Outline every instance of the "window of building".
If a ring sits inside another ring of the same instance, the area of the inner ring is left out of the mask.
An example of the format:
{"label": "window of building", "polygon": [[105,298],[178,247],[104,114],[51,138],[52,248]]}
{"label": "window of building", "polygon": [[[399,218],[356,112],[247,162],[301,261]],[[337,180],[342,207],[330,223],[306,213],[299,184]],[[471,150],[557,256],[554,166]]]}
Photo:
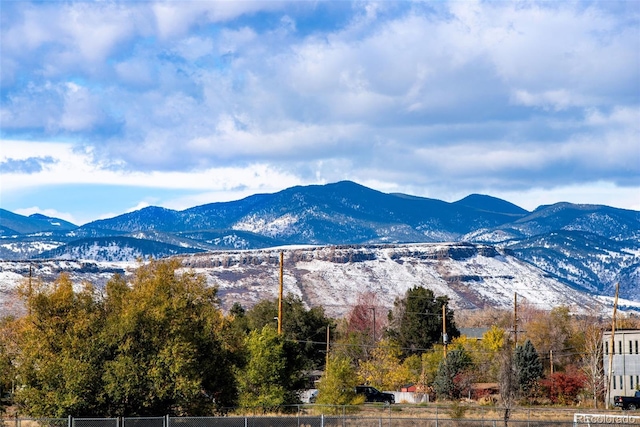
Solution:
{"label": "window of building", "polygon": [[629,354],[633,354],[632,341],[629,341]]}
{"label": "window of building", "polygon": [[616,384],[616,377],[614,376],[612,377],[613,383],[613,388],[614,390],[617,389]]}
{"label": "window of building", "polygon": [[633,390],[634,388],[634,377],[632,376],[630,376],[630,389]]}
{"label": "window of building", "polygon": [[636,340],[635,343],[635,354],[638,354],[638,340]]}
{"label": "window of building", "polygon": [[620,376],[620,389],[624,389],[624,387],[623,376]]}
{"label": "window of building", "polygon": [[621,340],[617,343],[619,344],[618,347],[618,354],[623,354],[623,347],[622,340]]}
{"label": "window of building", "polygon": [[608,341],[605,341],[605,354],[607,355],[609,354],[609,350]]}

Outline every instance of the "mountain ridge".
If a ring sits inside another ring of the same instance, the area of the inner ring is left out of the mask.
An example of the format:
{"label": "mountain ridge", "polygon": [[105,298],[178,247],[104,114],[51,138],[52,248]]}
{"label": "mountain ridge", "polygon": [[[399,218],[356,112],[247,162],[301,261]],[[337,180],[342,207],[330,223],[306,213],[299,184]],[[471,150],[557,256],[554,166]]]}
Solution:
{"label": "mountain ridge", "polygon": [[[222,250],[247,250],[289,245],[362,245],[457,242],[491,245],[500,250],[509,250],[515,256],[571,287],[592,294],[611,295],[615,283],[621,283],[621,296],[640,301],[640,212],[601,205],[574,204],[563,202],[539,207],[530,212],[507,201],[486,195],[474,194],[453,202],[395,193],[383,193],[350,181],[341,181],[333,184],[292,187],[272,194],[255,194],[236,201],[208,203],[179,211],[152,206],[67,230],[51,226],[55,220],[43,216],[27,217],[0,210],[0,259],[9,260],[45,257],[66,257],[99,261],[111,260],[132,261],[139,256],[155,258],[180,254]],[[113,242],[116,237],[126,249],[118,252]],[[22,234],[10,228],[21,223]]]}

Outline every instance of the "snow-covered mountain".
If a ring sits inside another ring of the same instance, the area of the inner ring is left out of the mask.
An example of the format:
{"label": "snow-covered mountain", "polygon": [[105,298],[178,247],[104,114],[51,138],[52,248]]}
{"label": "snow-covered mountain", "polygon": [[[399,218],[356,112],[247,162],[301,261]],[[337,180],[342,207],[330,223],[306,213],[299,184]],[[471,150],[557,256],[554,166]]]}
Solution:
{"label": "snow-covered mountain", "polygon": [[[530,264],[519,260],[505,251],[492,246],[466,243],[425,243],[421,244],[288,247],[245,251],[221,251],[179,256],[185,269],[191,268],[206,277],[209,284],[218,287],[223,308],[229,309],[235,301],[247,308],[265,298],[277,298],[279,287],[279,258],[282,251],[284,260],[283,291],[300,296],[309,306],[323,306],[328,314],[339,317],[345,314],[356,302],[360,293],[375,292],[380,312],[385,314],[393,305],[395,298],[403,296],[408,288],[421,285],[433,290],[436,295],[447,295],[456,310],[492,307],[509,309],[513,307],[514,294],[518,295],[518,301],[542,308],[550,308],[562,305],[569,306],[575,312],[610,312],[611,299],[604,299],[570,287]],[[67,272],[75,284],[91,281],[99,290],[113,274],[130,275],[137,263],[104,263],[52,260],[0,262],[0,309],[16,305],[15,285],[27,277],[51,281],[61,272]],[[630,308],[640,312],[640,303],[625,302]]]}
{"label": "snow-covered mountain", "polygon": [[156,207],[149,207],[112,218],[93,222],[79,227],[42,216],[23,217],[0,209],[0,260],[63,258],[97,261],[132,261],[141,257],[158,257],[206,251],[261,249],[285,245],[319,245],[324,246],[456,242],[482,243],[540,268],[547,275],[575,289],[596,295],[612,295],[616,283],[620,283],[622,297],[640,301],[640,212],[603,206],[562,203],[540,207],[531,213],[504,200],[484,195],[471,195],[453,203],[402,194],[386,194],[346,181],[333,184],[293,187],[274,194],[258,194],[238,201],[208,204],[178,211]]}

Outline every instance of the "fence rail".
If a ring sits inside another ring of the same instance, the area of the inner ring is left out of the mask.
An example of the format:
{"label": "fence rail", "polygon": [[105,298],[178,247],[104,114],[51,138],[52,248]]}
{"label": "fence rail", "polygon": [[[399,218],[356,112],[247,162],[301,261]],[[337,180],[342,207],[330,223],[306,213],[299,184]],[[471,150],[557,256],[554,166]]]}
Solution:
{"label": "fence rail", "polygon": [[[613,425],[623,425],[618,422],[612,423],[605,420],[632,419],[634,414],[627,411],[616,411],[539,407],[515,407],[510,410],[510,418],[506,424],[503,418],[505,409],[498,406],[483,406],[459,404],[445,405],[428,404],[424,405],[402,405],[367,404],[355,406],[297,405],[277,408],[273,413],[265,413],[263,408],[234,408],[224,412],[225,415],[205,417],[175,417],[171,416],[145,417],[94,418],[82,417],[54,418],[22,418],[17,415],[13,418],[0,419],[0,427],[476,427],[577,427]],[[634,420],[623,424],[640,424]],[[577,422],[589,418],[589,423]]]}
{"label": "fence rail", "polygon": [[[504,420],[470,419],[435,419],[407,417],[370,417],[348,416],[330,416],[319,415],[313,416],[234,416],[184,418],[167,418],[163,420],[162,427],[477,427],[501,427],[505,426]],[[0,420],[0,424],[9,427],[122,427],[133,422],[139,426],[146,425],[144,421],[138,424],[139,420],[133,418],[95,419],[69,418],[71,419],[24,419]],[[550,421],[510,420],[507,425],[513,427],[573,427],[577,425],[572,421]],[[147,425],[158,427],[157,423]]]}

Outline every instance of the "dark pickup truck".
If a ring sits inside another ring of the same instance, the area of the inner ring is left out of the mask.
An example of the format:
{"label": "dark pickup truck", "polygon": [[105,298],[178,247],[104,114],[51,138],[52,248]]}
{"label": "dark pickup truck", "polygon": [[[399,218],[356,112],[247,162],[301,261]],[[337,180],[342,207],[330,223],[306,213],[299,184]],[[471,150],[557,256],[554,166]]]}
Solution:
{"label": "dark pickup truck", "polygon": [[382,392],[371,386],[362,385],[360,386],[356,386],[355,389],[356,394],[364,394],[365,398],[365,402],[382,402],[386,403],[391,404],[395,403],[395,398],[394,394]]}
{"label": "dark pickup truck", "polygon": [[640,391],[636,391],[634,396],[614,396],[614,406],[620,407],[624,410],[635,410],[640,408]]}

